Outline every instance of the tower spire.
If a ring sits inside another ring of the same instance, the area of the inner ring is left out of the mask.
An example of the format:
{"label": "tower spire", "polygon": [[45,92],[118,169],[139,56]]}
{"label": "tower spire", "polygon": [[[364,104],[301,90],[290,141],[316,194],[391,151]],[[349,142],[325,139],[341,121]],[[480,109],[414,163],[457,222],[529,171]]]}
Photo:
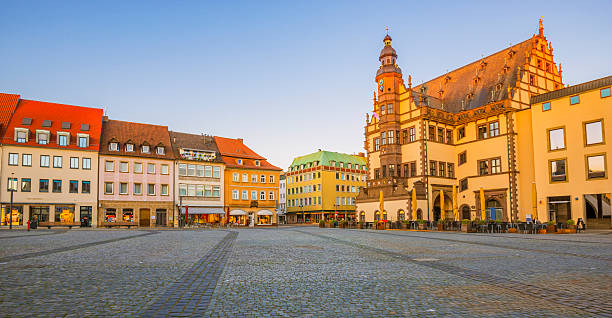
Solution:
{"label": "tower spire", "polygon": [[543,15],[542,18],[539,19],[539,36],[542,37],[543,35]]}

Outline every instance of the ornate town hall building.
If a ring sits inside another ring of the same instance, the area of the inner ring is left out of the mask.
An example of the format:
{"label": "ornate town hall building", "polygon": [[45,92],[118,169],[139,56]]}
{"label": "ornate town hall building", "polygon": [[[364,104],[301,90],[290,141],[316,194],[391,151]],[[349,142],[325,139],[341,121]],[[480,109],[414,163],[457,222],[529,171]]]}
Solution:
{"label": "ornate town hall building", "polygon": [[[404,218],[437,220],[443,212],[446,219],[453,219],[453,186],[457,187],[457,207],[459,219],[481,218],[481,201],[486,203],[487,217],[505,221],[525,218],[532,210],[532,185],[534,181],[531,106],[531,97],[563,88],[561,65],[557,65],[553,58],[553,48],[543,33],[542,21],[540,19],[539,32],[530,38],[417,86],[412,85],[410,75],[405,82],[402,71],[397,64],[397,55],[391,44],[391,37],[387,34],[379,57],[380,67],[376,73],[377,92],[374,97],[374,113],[366,115],[365,146],[368,156],[368,174],[367,187],[358,195],[356,212],[362,221],[372,221],[381,217],[394,221]],[[412,211],[412,191],[416,191],[417,209]],[[384,211],[379,211],[381,191],[384,198]],[[546,209],[542,208],[540,219],[544,219]],[[479,197],[484,192],[484,201]]]}

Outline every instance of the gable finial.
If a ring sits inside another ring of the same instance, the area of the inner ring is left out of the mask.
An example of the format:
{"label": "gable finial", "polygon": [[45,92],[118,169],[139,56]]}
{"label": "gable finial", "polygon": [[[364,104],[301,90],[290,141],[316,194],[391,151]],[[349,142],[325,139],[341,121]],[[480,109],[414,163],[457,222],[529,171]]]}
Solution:
{"label": "gable finial", "polygon": [[539,36],[543,36],[543,15],[542,18],[539,19]]}
{"label": "gable finial", "polygon": [[386,28],[386,35],[389,35],[389,29],[387,25]]}

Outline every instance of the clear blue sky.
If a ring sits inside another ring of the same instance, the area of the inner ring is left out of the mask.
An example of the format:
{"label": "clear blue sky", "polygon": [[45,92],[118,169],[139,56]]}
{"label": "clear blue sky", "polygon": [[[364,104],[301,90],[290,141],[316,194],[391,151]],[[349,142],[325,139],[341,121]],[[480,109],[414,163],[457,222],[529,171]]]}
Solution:
{"label": "clear blue sky", "polygon": [[294,157],[322,149],[352,153],[362,151],[365,113],[371,110],[377,60],[387,24],[398,56],[398,63],[405,75],[411,74],[415,84],[422,82],[527,38],[537,31],[537,19],[544,15],[545,34],[552,43],[556,61],[563,63],[564,83],[575,84],[612,74],[611,1],[527,1],[523,3],[484,1],[463,5],[462,1],[438,2],[434,6],[425,1],[280,1],[276,2],[258,1],[239,2],[219,1],[143,1],[131,3],[124,1],[0,1],[0,91],[21,94],[23,98],[105,108],[110,118],[165,125],[173,130],[244,138],[247,145],[285,170]]}

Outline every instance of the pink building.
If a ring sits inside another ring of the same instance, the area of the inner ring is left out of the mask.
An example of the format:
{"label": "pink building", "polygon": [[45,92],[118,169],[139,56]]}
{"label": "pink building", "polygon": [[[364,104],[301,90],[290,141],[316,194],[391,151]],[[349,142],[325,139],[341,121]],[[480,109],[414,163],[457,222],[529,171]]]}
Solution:
{"label": "pink building", "polygon": [[99,161],[99,226],[137,226],[141,227],[174,226],[176,219],[173,201],[174,195],[174,173],[173,164],[175,157],[171,146],[168,127],[112,120],[105,118],[103,124]]}

